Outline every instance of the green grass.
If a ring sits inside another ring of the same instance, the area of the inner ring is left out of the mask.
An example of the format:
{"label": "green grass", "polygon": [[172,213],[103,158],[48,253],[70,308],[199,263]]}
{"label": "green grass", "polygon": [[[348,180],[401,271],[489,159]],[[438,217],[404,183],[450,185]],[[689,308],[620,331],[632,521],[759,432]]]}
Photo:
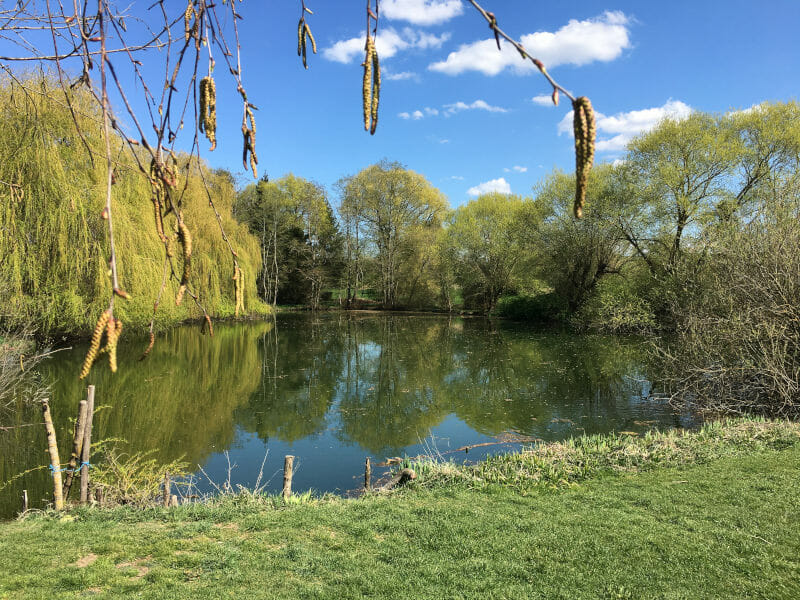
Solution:
{"label": "green grass", "polygon": [[[754,443],[716,443],[709,432],[703,444],[718,447],[704,455],[676,451],[674,460],[657,462],[640,459],[648,444],[627,445],[634,460],[610,459],[580,483],[553,488],[544,481],[531,486],[479,481],[474,476],[442,480],[433,465],[413,488],[391,495],[375,495],[362,500],[310,499],[285,507],[275,499],[244,494],[169,510],[83,510],[61,519],[40,515],[0,526],[0,549],[4,564],[0,576],[0,598],[148,597],[153,598],[591,598],[799,598],[800,594],[800,452],[795,425],[777,425],[784,432],[770,436],[768,423],[749,431],[762,438]],[[553,454],[578,456],[565,445]],[[518,474],[520,458],[506,457]],[[507,472],[496,463],[491,471]],[[76,566],[81,557],[91,564]]]}

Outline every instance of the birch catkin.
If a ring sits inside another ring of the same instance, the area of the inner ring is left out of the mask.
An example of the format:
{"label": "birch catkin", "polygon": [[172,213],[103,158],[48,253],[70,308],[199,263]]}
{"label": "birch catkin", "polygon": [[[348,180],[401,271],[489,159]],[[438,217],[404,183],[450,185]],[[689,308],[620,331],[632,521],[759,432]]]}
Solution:
{"label": "birch catkin", "polygon": [[110,318],[110,313],[107,309],[100,316],[96,324],[91,340],[89,349],[87,352],[79,378],[82,379],[87,376],[98,354],[103,333]]}
{"label": "birch catkin", "polygon": [[211,144],[210,151],[214,150],[216,146],[216,92],[214,80],[210,75],[201,79],[200,83],[199,130],[204,133]]}
{"label": "birch catkin", "polygon": [[378,122],[378,114],[379,100],[381,81],[381,75],[379,61],[377,51],[373,49],[372,56],[372,66],[373,76],[372,91],[371,114],[371,119],[370,134],[373,135],[375,134]]}
{"label": "birch catkin", "polygon": [[596,131],[595,126],[595,117],[591,103],[587,97],[578,97],[573,103],[573,123],[575,142],[576,168],[576,192],[574,206],[574,213],[576,218],[582,218],[586,196],[588,175],[592,167],[594,156]]}
{"label": "birch catkin", "polygon": [[178,222],[178,238],[182,246],[183,254],[183,271],[179,289],[175,301],[176,305],[180,305],[183,299],[189,280],[191,269],[192,241],[191,235],[182,218]]}
{"label": "birch catkin", "polygon": [[364,68],[362,91],[364,126],[365,131],[370,131],[371,125],[372,105],[373,83],[373,55],[375,52],[374,40],[368,35],[365,48],[366,53],[365,60],[363,64]]}

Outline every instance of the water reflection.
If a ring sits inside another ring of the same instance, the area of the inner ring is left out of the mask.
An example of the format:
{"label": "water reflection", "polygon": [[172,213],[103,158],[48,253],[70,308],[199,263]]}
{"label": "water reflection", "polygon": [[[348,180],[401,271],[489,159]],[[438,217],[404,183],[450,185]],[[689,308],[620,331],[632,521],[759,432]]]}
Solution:
{"label": "water reflection", "polygon": [[[673,425],[680,419],[667,406],[643,400],[649,389],[641,359],[641,340],[536,331],[517,325],[474,319],[388,315],[352,315],[336,313],[317,316],[294,314],[280,316],[275,327],[269,321],[217,326],[214,338],[200,335],[195,326],[170,330],[145,363],[134,360],[141,349],[132,345],[121,348],[120,371],[114,376],[99,368],[89,378],[97,387],[96,438],[119,438],[133,450],[154,450],[161,461],[183,458],[189,463],[218,469],[220,453],[228,448],[239,465],[259,464],[266,446],[272,452],[268,469],[276,469],[284,451],[302,455],[305,466],[296,487],[349,488],[360,457],[369,454],[378,457],[417,452],[420,441],[433,434],[453,447],[483,441],[506,430],[550,440],[578,433],[645,428],[644,421]],[[70,423],[87,384],[76,379],[84,348],[58,354],[42,366],[43,377],[51,383],[51,396],[62,453],[66,455]],[[44,462],[45,435],[38,426],[0,432],[0,480]],[[38,470],[0,492],[0,511],[7,515],[14,511],[23,486],[37,499],[48,494],[48,473]],[[41,421],[37,412],[29,407],[0,418],[22,422]],[[255,474],[248,472],[241,474],[245,484]]]}

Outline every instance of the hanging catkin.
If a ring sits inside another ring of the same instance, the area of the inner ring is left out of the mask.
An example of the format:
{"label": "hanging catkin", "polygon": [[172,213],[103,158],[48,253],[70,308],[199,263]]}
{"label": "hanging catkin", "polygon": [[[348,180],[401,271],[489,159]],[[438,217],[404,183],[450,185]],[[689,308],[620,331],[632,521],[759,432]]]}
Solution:
{"label": "hanging catkin", "polygon": [[582,218],[586,196],[588,175],[593,163],[596,131],[595,126],[595,117],[591,103],[587,97],[578,97],[573,103],[573,123],[575,142],[576,168],[576,192],[574,204],[574,214],[576,218]]}
{"label": "hanging catkin", "polygon": [[199,115],[199,130],[204,133],[211,144],[210,151],[214,150],[216,146],[216,94],[215,83],[213,77],[208,76],[201,79],[199,87],[200,98]]}
{"label": "hanging catkin", "polygon": [[365,59],[363,64],[364,70],[362,86],[362,93],[364,125],[365,131],[369,131],[371,126],[373,79],[372,71],[373,69],[373,55],[375,51],[374,43],[368,32],[365,50],[366,54]]}
{"label": "hanging catkin", "polygon": [[381,75],[379,61],[377,51],[373,49],[372,56],[372,66],[373,76],[372,91],[371,114],[371,121],[370,134],[373,135],[375,134],[378,122],[378,111],[380,91],[381,81]]}
{"label": "hanging catkin", "polygon": [[241,271],[238,265],[239,264],[235,264],[233,277],[234,285],[235,313],[235,317],[239,316],[240,303],[241,285],[242,276],[241,275]]}
{"label": "hanging catkin", "polygon": [[193,34],[192,22],[192,18],[194,15],[193,0],[188,0],[187,6],[184,13],[185,39],[185,41],[189,41]]}
{"label": "hanging catkin", "polygon": [[106,336],[107,340],[106,344],[106,348],[109,355],[109,365],[112,372],[117,372],[117,348],[118,340],[122,330],[122,323],[120,319],[109,318],[107,325],[107,331]]}
{"label": "hanging catkin", "polygon": [[141,361],[145,359],[149,355],[152,350],[154,346],[155,340],[155,336],[152,330],[149,334],[149,343],[147,347],[139,359]]}
{"label": "hanging catkin", "polygon": [[183,254],[183,271],[178,292],[175,299],[175,303],[179,306],[182,301],[187,288],[191,269],[192,239],[188,228],[181,217],[178,222],[178,238],[182,246]]}
{"label": "hanging catkin", "polygon": [[103,333],[110,318],[110,313],[107,309],[100,316],[94,329],[89,348],[86,355],[79,377],[81,379],[85,378],[88,374],[98,354]]}

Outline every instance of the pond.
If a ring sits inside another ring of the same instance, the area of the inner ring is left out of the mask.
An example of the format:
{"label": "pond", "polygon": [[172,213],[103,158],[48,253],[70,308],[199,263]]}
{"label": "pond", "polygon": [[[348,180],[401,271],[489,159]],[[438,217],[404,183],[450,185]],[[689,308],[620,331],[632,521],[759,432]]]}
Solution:
{"label": "pond", "polygon": [[[651,391],[643,359],[645,342],[639,339],[568,333],[482,319],[388,314],[280,314],[275,322],[217,323],[213,337],[201,335],[199,326],[176,327],[160,337],[147,361],[136,361],[146,343],[129,339],[120,346],[119,371],[112,376],[104,364],[95,367],[86,381],[77,380],[86,346],[58,352],[41,364],[41,375],[48,384],[62,459],[67,456],[74,416],[89,382],[97,386],[94,440],[111,440],[126,452],[150,452],[160,462],[182,458],[197,472],[200,491],[213,489],[207,478],[219,484],[230,478],[231,485],[254,486],[261,470],[270,492],[281,489],[283,456],[296,455],[294,489],[346,493],[362,485],[365,456],[377,462],[394,456],[433,454],[458,461],[479,459],[487,454],[520,447],[519,443],[496,443],[508,439],[556,440],[580,434],[616,431],[644,432],[650,427],[692,426],[693,415],[675,412],[668,404],[648,398]],[[0,480],[48,463],[43,426],[29,426],[0,431]],[[33,506],[42,506],[53,485],[47,471],[39,469],[0,490],[0,515],[10,517],[19,509],[21,489],[27,489]],[[40,410],[30,407],[0,417],[0,426],[41,422]],[[466,451],[462,447],[483,444]]]}

